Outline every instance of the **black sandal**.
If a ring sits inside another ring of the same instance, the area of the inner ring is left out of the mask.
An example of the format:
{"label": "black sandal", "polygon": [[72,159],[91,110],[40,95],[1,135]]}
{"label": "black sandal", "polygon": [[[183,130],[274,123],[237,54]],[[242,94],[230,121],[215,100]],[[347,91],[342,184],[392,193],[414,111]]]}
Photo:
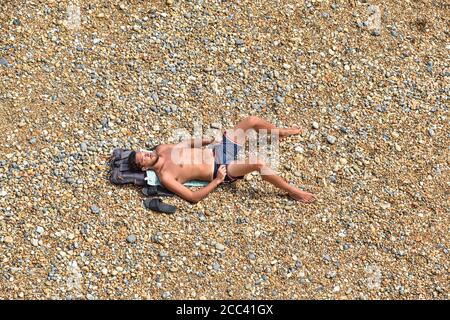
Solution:
{"label": "black sandal", "polygon": [[175,213],[176,209],[176,207],[171,205],[165,204],[159,199],[158,198],[154,198],[152,199],[145,199],[144,202],[144,207],[151,210],[158,212],[166,213],[171,214]]}

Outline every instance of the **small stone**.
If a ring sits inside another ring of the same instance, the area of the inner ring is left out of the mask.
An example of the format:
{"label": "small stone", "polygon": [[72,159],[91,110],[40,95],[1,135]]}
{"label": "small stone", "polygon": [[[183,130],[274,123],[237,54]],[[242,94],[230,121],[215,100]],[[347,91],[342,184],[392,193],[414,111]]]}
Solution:
{"label": "small stone", "polygon": [[135,235],[129,235],[126,240],[127,240],[128,243],[135,243],[137,238],[136,237]]}
{"label": "small stone", "polygon": [[381,32],[379,29],[376,29],[372,31],[371,34],[373,36],[380,36]]}
{"label": "small stone", "polygon": [[333,135],[328,135],[327,138],[327,142],[330,144],[334,144],[336,141],[336,137],[332,136]]}
{"label": "small stone", "polygon": [[304,148],[301,146],[296,146],[294,150],[298,153],[304,153]]}
{"label": "small stone", "polygon": [[330,271],[326,274],[326,278],[330,279],[335,278],[337,274],[336,271],[332,270]]}
{"label": "small stone", "polygon": [[82,152],[86,152],[88,149],[87,144],[84,142],[80,144],[80,148]]}
{"label": "small stone", "polygon": [[214,262],[212,266],[212,267],[215,271],[219,271],[220,270],[220,266],[219,263],[215,262]]}
{"label": "small stone", "polygon": [[4,58],[0,58],[0,65],[7,67],[9,66],[9,65],[8,61]]}
{"label": "small stone", "polygon": [[243,46],[244,45],[244,41],[241,39],[235,39],[235,44],[238,46]]}
{"label": "small stone", "polygon": [[31,138],[29,141],[30,144],[35,144],[37,140],[36,138]]}
{"label": "small stone", "polygon": [[31,241],[32,245],[36,247],[39,246],[39,243],[37,239],[32,239]]}
{"label": "small stone", "polygon": [[312,124],[312,128],[317,130],[318,128],[319,130],[319,124],[318,123],[314,121]]}
{"label": "small stone", "polygon": [[223,126],[219,123],[211,123],[210,127],[214,129],[219,129]]}
{"label": "small stone", "polygon": [[340,127],[340,131],[343,133],[347,134],[348,132],[348,128],[344,127]]}
{"label": "small stone", "polygon": [[172,297],[171,292],[166,291],[166,292],[163,293],[162,296],[163,299],[170,299]]}
{"label": "small stone", "polygon": [[5,190],[1,190],[0,193],[0,197],[6,197],[7,193]]}
{"label": "small stone", "polygon": [[216,243],[215,248],[220,251],[224,251],[225,250],[225,246],[219,243]]}
{"label": "small stone", "polygon": [[100,212],[100,208],[98,206],[94,205],[92,205],[90,209],[91,209],[91,211],[95,214],[99,214]]}
{"label": "small stone", "polygon": [[275,99],[276,101],[276,102],[280,103],[280,104],[284,102],[284,98],[282,96],[278,95],[277,95]]}
{"label": "small stone", "polygon": [[36,231],[37,233],[42,235],[44,232],[44,228],[40,226],[39,225],[36,229]]}

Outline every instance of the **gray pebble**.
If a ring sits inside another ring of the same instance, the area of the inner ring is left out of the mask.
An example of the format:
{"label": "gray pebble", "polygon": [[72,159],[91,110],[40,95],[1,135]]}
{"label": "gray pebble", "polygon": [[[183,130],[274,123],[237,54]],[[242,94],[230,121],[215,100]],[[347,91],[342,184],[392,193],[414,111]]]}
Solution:
{"label": "gray pebble", "polygon": [[212,266],[212,267],[215,271],[219,271],[220,270],[220,266],[219,263],[215,262],[214,262]]}
{"label": "gray pebble", "polygon": [[8,61],[4,58],[0,58],[0,65],[7,67],[9,66],[9,65]]}
{"label": "gray pebble", "polygon": [[163,234],[161,232],[157,232],[156,234],[152,236],[152,240],[154,243],[161,244],[163,241]]}
{"label": "gray pebble", "polygon": [[98,206],[94,205],[92,205],[90,209],[91,209],[91,211],[95,214],[99,214],[100,212],[100,208]]}
{"label": "gray pebble", "polygon": [[241,39],[235,39],[235,44],[238,46],[243,46],[244,45],[244,41]]}
{"label": "gray pebble", "polygon": [[343,133],[347,134],[349,132],[348,128],[344,127],[340,127],[340,131]]}
{"label": "gray pebble", "polygon": [[86,152],[88,149],[87,144],[84,142],[80,144],[80,148],[82,152]]}
{"label": "gray pebble", "polygon": [[327,138],[327,142],[331,144],[334,144],[336,141],[336,137],[332,136],[333,135],[328,135]]}
{"label": "gray pebble", "polygon": [[381,32],[379,29],[376,29],[372,31],[371,34],[373,36],[380,36]]}
{"label": "gray pebble", "polygon": [[225,246],[219,243],[216,243],[215,248],[220,251],[224,251],[225,250]]}
{"label": "gray pebble", "polygon": [[332,270],[328,272],[327,271],[326,278],[330,279],[335,278],[337,274],[336,271]]}
{"label": "gray pebble", "polygon": [[126,240],[127,240],[128,243],[135,243],[137,238],[136,237],[135,235],[129,235]]}
{"label": "gray pebble", "polygon": [[202,221],[203,222],[207,220],[207,219],[203,213],[199,213],[198,216],[201,222]]}
{"label": "gray pebble", "polygon": [[167,291],[163,293],[162,296],[163,299],[170,299],[172,297],[171,292]]}
{"label": "gray pebble", "polygon": [[39,225],[36,229],[36,232],[39,234],[43,234],[44,232],[44,228],[40,226]]}
{"label": "gray pebble", "polygon": [[304,153],[304,148],[301,146],[296,146],[294,150],[299,153]]}
{"label": "gray pebble", "polygon": [[282,96],[278,95],[275,97],[276,102],[281,103],[285,102],[284,101],[284,98]]}

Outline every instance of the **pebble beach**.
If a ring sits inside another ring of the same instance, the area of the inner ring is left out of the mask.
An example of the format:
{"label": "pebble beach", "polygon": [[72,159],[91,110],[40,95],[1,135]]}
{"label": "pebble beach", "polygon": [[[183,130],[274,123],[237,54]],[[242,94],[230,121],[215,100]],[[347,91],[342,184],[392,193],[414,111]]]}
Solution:
{"label": "pebble beach", "polygon": [[[408,1],[352,1],[303,0],[207,1],[198,0],[118,1],[22,1],[2,0],[0,6],[0,157],[0,299],[449,299],[449,107],[450,46],[448,26],[450,15],[448,2],[436,0]],[[202,122],[203,130],[232,128],[238,121],[254,114],[281,127],[302,126],[306,132],[280,141],[278,174],[291,183],[319,198],[312,204],[297,203],[253,173],[234,184],[221,186],[194,206],[175,196],[162,201],[178,207],[174,215],[158,213],[143,208],[144,196],[138,186],[114,186],[109,181],[109,158],[114,148],[147,149],[158,144],[175,142],[174,129],[185,129],[192,133],[194,122]]]}

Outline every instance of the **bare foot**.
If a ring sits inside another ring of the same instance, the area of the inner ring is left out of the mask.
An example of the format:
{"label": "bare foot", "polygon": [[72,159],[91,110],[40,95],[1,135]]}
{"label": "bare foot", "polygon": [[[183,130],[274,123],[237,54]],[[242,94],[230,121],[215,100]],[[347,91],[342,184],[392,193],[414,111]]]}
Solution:
{"label": "bare foot", "polygon": [[296,126],[294,126],[290,128],[285,128],[279,129],[279,134],[280,138],[285,138],[291,135],[295,135],[300,134],[304,132],[304,128]]}
{"label": "bare foot", "polygon": [[298,201],[306,203],[311,203],[317,200],[316,196],[314,194],[306,192],[300,190],[296,192],[289,193],[289,196],[295,200]]}

